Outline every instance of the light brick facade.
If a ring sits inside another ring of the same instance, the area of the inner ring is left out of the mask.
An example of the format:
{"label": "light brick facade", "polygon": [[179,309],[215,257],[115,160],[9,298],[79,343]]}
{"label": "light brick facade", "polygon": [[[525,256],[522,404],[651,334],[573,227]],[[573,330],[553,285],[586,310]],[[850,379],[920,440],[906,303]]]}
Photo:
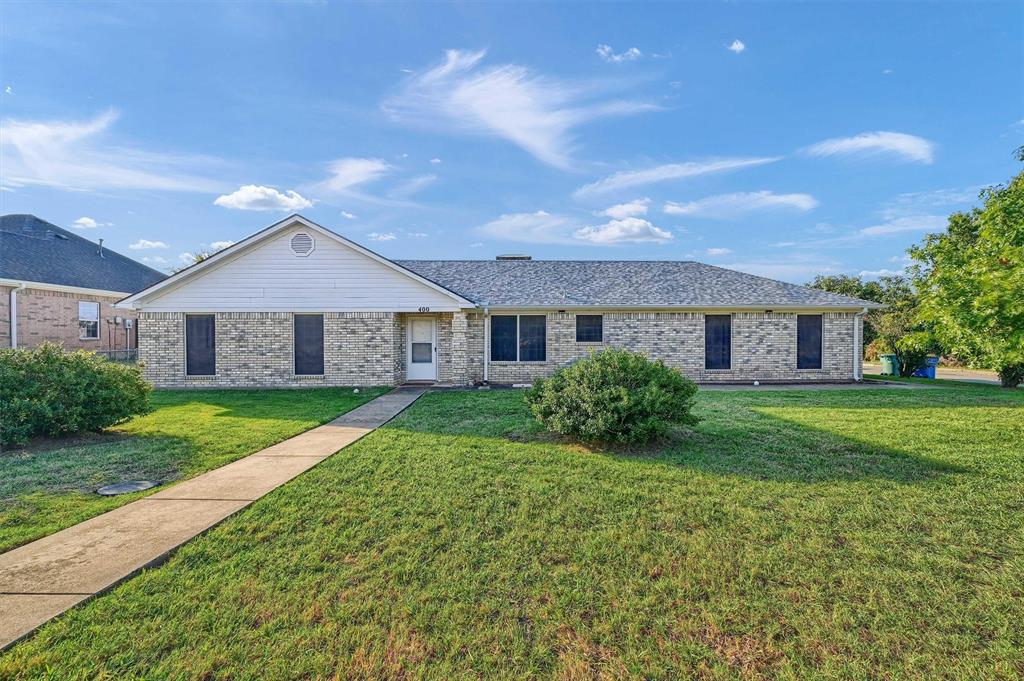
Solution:
{"label": "light brick facade", "polygon": [[[269,387],[394,385],[406,381],[406,325],[409,314],[376,312],[324,313],[324,376],[296,376],[293,371],[292,313],[281,312],[216,313],[216,376],[204,377],[185,376],[184,313],[142,312],[139,350],[147,378],[160,387]],[[608,312],[603,315],[603,343],[576,343],[574,313],[558,312],[546,314],[546,362],[490,362],[488,378],[494,384],[525,383],[553,372],[556,368],[603,347],[625,347],[662,360],[699,382],[774,381],[849,381],[855,377],[854,338],[862,338],[859,318],[848,312],[822,312],[822,369],[797,370],[797,317],[795,313],[739,312],[732,315],[732,362],[730,370],[704,370],[704,312]],[[463,385],[484,380],[485,316],[478,312],[435,313],[437,336],[437,376],[440,383]]]}
{"label": "light brick facade", "polygon": [[[34,347],[46,341],[57,343],[68,349],[104,350],[123,350],[126,346],[126,330],[123,319],[136,319],[136,312],[112,307],[120,298],[114,297],[32,288],[24,288],[17,292],[17,341],[19,347]],[[99,339],[79,339],[79,312],[78,305],[79,301],[100,302]],[[12,287],[0,285],[0,347],[11,347],[10,293]],[[133,330],[130,340],[131,347],[135,347],[135,336]],[[122,318],[119,324],[111,323],[118,318]]]}

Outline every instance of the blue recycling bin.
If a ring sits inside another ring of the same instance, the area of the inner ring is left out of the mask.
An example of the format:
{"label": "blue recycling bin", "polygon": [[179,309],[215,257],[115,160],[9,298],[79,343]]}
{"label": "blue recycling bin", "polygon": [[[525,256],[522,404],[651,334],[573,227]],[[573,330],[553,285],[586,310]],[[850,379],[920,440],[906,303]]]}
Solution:
{"label": "blue recycling bin", "polygon": [[913,376],[931,379],[936,379],[936,368],[939,361],[939,357],[927,357],[925,366],[918,369],[914,372]]}

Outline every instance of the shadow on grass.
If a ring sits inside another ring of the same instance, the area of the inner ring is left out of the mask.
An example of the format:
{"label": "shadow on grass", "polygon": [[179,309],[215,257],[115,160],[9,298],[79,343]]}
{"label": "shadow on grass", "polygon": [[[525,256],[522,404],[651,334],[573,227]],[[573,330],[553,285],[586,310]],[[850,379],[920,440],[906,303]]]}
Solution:
{"label": "shadow on grass", "polygon": [[[942,404],[905,404],[886,406],[845,403],[818,392],[804,399],[797,393],[741,396],[720,392],[696,410],[702,421],[692,430],[681,432],[670,440],[641,447],[582,444],[547,432],[533,419],[521,397],[508,393],[448,393],[443,397],[436,393],[423,397],[414,409],[393,420],[386,428],[446,436],[446,446],[458,447],[457,437],[477,450],[482,446],[514,455],[516,448],[528,448],[533,452],[556,449],[564,453],[595,454],[633,465],[658,465],[689,469],[718,476],[735,476],[756,480],[809,483],[882,479],[902,484],[912,484],[970,470],[928,455],[910,439],[901,439],[898,446],[886,443],[888,431],[910,418],[900,409],[935,408]],[[932,412],[928,420],[937,420],[941,415]]]}

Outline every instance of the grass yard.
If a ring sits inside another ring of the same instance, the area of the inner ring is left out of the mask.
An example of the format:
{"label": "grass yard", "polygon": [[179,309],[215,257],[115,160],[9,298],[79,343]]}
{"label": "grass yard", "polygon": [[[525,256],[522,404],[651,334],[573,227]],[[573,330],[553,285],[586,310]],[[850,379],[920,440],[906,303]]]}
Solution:
{"label": "grass yard", "polygon": [[519,392],[430,393],[395,420],[182,548],[169,562],[64,615],[0,657],[0,678],[565,678],[1013,678],[1024,674],[1024,392],[967,386],[932,390],[705,392],[698,397],[702,422],[688,439],[645,452],[594,451],[549,440],[529,417]]}
{"label": "grass yard", "polygon": [[103,485],[131,479],[154,479],[164,483],[195,476],[328,421],[382,393],[383,389],[362,390],[359,395],[340,389],[265,391],[161,391],[153,394],[153,412],[102,434],[93,434],[67,441],[52,440],[0,453],[0,553],[110,510],[158,490],[115,497],[101,497],[93,492]]}

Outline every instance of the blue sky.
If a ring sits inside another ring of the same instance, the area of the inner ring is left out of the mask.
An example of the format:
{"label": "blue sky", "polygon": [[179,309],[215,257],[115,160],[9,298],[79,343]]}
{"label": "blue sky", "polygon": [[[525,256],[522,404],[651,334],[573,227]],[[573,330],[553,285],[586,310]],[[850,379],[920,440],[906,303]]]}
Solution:
{"label": "blue sky", "polygon": [[693,259],[800,283],[819,273],[877,274],[902,269],[904,249],[944,223],[947,213],[974,204],[980,187],[1005,180],[1020,169],[1010,154],[1024,139],[1024,5],[979,3],[797,4],[332,5],[314,4],[5,4],[0,7],[0,84],[3,127],[0,210],[32,213],[164,270],[194,252],[237,240],[295,211],[393,258],[487,258],[510,251],[557,259]]}

